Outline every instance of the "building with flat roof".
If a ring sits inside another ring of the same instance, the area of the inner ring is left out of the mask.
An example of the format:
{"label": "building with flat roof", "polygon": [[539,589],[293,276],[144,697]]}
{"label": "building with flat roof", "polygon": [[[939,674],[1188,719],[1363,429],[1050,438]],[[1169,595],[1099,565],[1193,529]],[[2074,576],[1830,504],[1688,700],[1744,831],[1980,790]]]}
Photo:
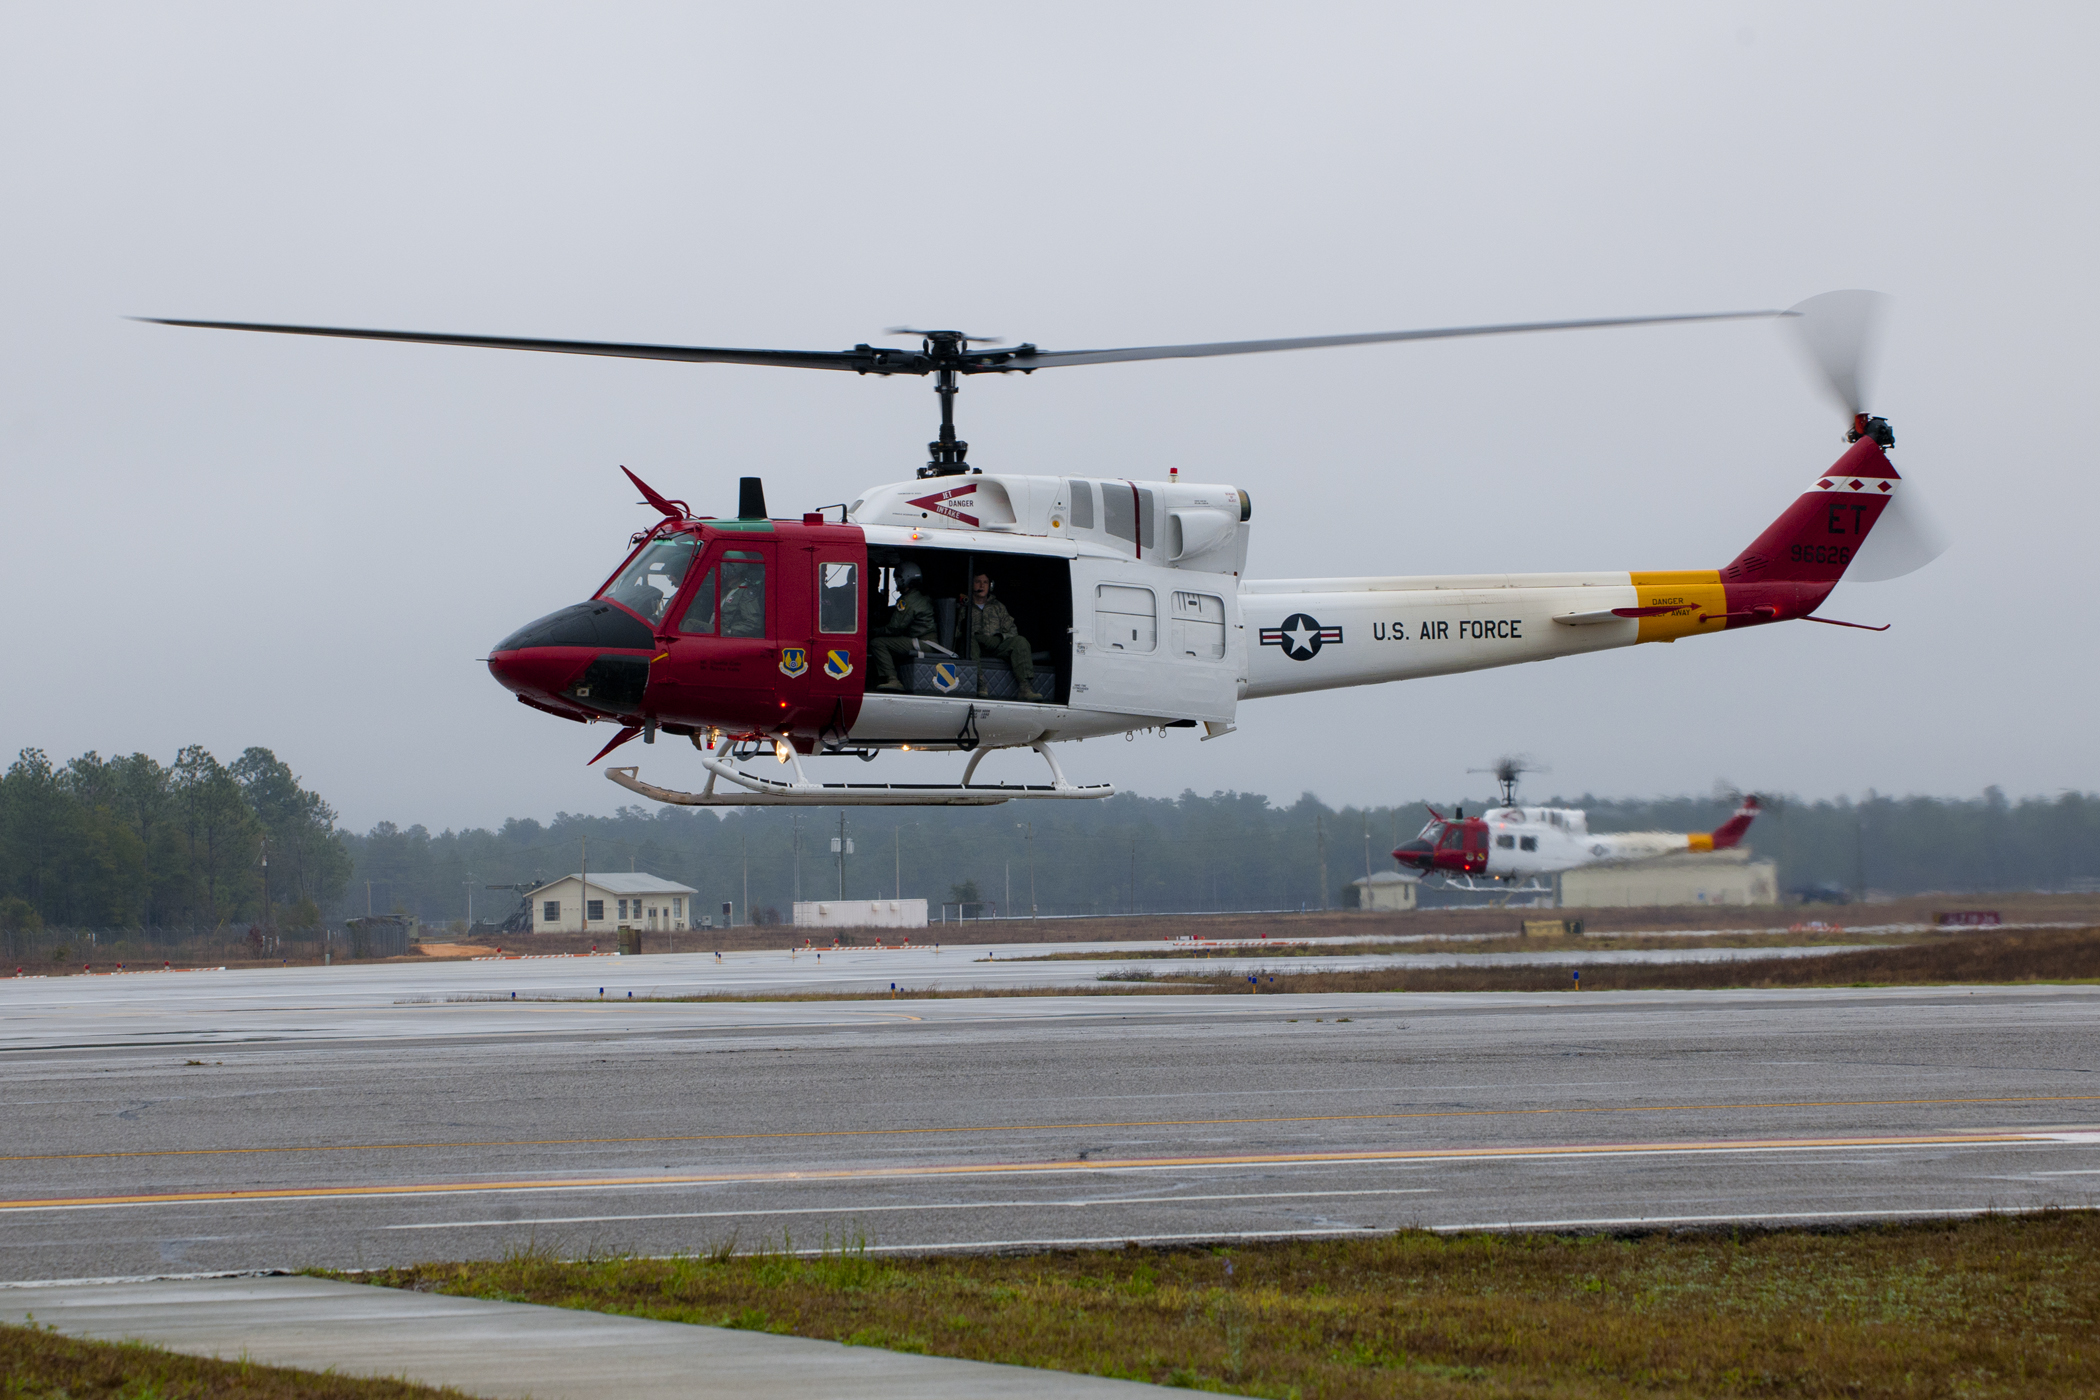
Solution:
{"label": "building with flat roof", "polygon": [[793,904],[794,927],[809,929],[844,928],[928,928],[928,901],[923,898],[910,899],[798,901]]}
{"label": "building with flat roof", "polygon": [[651,874],[634,872],[564,876],[530,891],[527,897],[532,912],[532,933],[587,933],[610,936],[623,926],[641,930],[677,931],[692,927],[694,889]]}
{"label": "building with flat roof", "polygon": [[1709,852],[1672,854],[1649,860],[1587,866],[1561,873],[1559,905],[1570,908],[1663,907],[1708,905],[1767,906],[1780,902],[1774,861],[1753,859],[1748,847],[1739,847]]}

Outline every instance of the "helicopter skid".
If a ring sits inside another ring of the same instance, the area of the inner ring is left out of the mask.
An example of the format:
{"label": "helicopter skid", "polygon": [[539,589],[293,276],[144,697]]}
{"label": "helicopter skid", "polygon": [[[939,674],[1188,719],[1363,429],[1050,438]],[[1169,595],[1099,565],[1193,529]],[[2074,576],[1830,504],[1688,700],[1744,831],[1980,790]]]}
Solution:
{"label": "helicopter skid", "polygon": [[804,777],[799,756],[790,748],[785,752],[797,775],[793,781],[764,777],[740,768],[703,750],[702,761],[710,776],[700,793],[686,793],[642,782],[635,767],[609,768],[606,777],[631,791],[666,804],[697,806],[984,806],[1019,799],[1092,799],[1115,795],[1113,784],[1078,785],[1068,782],[1045,743],[1030,745],[1049,763],[1054,781],[1047,784],[973,784],[969,782],[989,748],[976,751],[960,784],[817,783]]}

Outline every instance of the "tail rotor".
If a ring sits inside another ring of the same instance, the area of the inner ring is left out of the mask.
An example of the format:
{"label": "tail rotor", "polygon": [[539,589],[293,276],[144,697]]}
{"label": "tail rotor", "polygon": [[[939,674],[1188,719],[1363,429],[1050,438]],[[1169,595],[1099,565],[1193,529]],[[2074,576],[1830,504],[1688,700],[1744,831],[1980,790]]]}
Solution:
{"label": "tail rotor", "polygon": [[[1829,396],[1842,408],[1849,420],[1847,442],[1870,438],[1885,451],[1895,448],[1895,438],[1887,419],[1867,412],[1881,322],[1891,299],[1882,293],[1856,289],[1826,292],[1790,307],[1786,320]],[[1906,481],[1892,495],[1873,532],[1863,543],[1844,574],[1850,580],[1872,582],[1897,578],[1923,567],[1949,548],[1950,537],[1921,499],[1914,481]]]}

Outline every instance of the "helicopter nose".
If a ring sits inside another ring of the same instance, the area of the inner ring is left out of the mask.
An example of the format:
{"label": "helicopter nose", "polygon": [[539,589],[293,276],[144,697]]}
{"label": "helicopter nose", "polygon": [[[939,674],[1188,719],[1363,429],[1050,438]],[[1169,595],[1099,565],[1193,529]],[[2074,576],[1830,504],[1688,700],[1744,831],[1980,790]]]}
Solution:
{"label": "helicopter nose", "polygon": [[542,648],[527,648],[494,651],[486,662],[491,675],[506,688],[522,696],[542,701],[554,699],[568,684],[573,675],[588,659],[569,652]]}
{"label": "helicopter nose", "polygon": [[1427,841],[1418,839],[1404,844],[1391,852],[1393,858],[1401,864],[1423,868],[1427,868],[1433,858],[1432,849]]}

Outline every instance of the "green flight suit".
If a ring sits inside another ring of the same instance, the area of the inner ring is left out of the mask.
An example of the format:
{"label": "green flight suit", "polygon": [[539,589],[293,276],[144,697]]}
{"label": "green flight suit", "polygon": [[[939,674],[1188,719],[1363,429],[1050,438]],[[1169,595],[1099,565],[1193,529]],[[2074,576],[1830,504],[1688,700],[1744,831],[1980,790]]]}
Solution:
{"label": "green flight suit", "polygon": [[872,634],[868,646],[868,656],[874,671],[878,688],[900,686],[896,658],[920,654],[917,642],[932,638],[936,630],[935,610],[932,602],[915,583],[901,595],[885,623]]}
{"label": "green flight suit", "polygon": [[[994,597],[979,605],[974,599],[966,602],[972,625],[969,653],[973,658],[1004,658],[1012,669],[1022,700],[1034,699],[1032,649],[1027,639],[1019,633],[1010,612]],[[988,690],[980,673],[978,693],[984,695]]]}

